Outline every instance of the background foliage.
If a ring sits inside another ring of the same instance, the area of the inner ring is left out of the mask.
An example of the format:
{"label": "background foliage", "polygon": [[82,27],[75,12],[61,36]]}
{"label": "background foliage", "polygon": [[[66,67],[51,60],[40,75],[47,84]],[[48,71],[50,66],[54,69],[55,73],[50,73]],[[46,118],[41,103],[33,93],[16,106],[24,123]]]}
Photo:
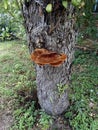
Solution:
{"label": "background foliage", "polygon": [[8,40],[19,39],[25,40],[26,39],[25,30],[23,24],[23,18],[21,13],[20,6],[18,3],[20,3],[16,0],[15,0],[7,1],[9,0],[5,0],[1,2],[0,5],[0,41]]}
{"label": "background foliage", "polygon": [[[21,39],[21,38],[25,39],[26,35],[25,36],[25,31],[23,25],[23,18],[21,12],[21,2],[24,2],[20,0],[3,0],[0,4],[0,40],[9,40],[18,38]],[[95,0],[84,0],[85,4],[82,8],[76,8],[77,17],[77,21],[76,25],[79,33],[79,40],[84,38],[88,38],[97,39],[98,37],[98,28],[96,28],[97,21],[98,19],[98,15],[94,15],[93,12],[93,7],[95,3]],[[27,2],[29,2],[28,0]]]}
{"label": "background foliage", "polygon": [[93,10],[94,6],[95,2],[96,4],[95,0],[85,0],[85,4],[84,8],[80,9],[82,10],[78,9],[77,12],[78,12],[77,16],[78,14],[77,19],[77,28],[79,28],[79,38],[85,39],[86,38],[98,39],[98,23],[97,25],[98,19],[98,13],[94,14]]}

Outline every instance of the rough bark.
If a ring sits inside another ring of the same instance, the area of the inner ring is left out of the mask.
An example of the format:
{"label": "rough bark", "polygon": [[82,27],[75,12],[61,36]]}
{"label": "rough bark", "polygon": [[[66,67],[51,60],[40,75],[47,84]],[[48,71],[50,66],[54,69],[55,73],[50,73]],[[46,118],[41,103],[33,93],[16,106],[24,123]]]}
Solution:
{"label": "rough bark", "polygon": [[[45,1],[46,0],[32,0],[24,3],[22,13],[23,11],[24,21],[25,25],[27,34],[28,42],[30,53],[34,51],[35,48],[46,48],[46,49],[54,51],[58,53],[64,53],[67,55],[67,59],[61,66],[57,67],[53,67],[49,65],[42,66],[36,65],[35,64],[36,70],[36,74],[37,74],[36,78],[37,86],[37,91],[39,102],[42,108],[49,114],[55,115],[59,115],[66,110],[69,105],[68,94],[68,90],[67,86],[69,85],[71,66],[73,60],[74,54],[75,39],[76,35],[76,34],[74,26],[75,21],[74,17],[74,13],[75,11],[73,6],[69,3],[68,8],[66,9],[65,10],[61,4],[61,0],[51,0],[51,4],[52,3],[54,7],[52,12],[48,14],[45,10],[45,6],[46,6],[49,0]],[[59,92],[59,87],[64,90],[61,92]],[[58,84],[60,85],[58,88]]]}

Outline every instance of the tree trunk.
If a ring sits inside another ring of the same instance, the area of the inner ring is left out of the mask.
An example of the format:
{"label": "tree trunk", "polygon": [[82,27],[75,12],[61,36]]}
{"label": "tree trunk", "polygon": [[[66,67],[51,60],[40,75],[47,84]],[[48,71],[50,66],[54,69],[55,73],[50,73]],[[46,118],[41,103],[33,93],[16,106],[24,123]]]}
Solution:
{"label": "tree trunk", "polygon": [[75,40],[76,34],[74,26],[75,21],[74,17],[75,13],[74,7],[69,3],[68,7],[66,10],[62,5],[61,0],[51,0],[51,2],[53,5],[53,10],[51,13],[47,13],[45,10],[46,5],[48,4],[50,0],[45,1],[46,0],[30,0],[29,2],[25,2],[22,7],[23,7],[22,10],[24,18],[24,22],[25,24],[28,41],[28,45],[29,47],[30,53],[34,51],[35,48],[43,48],[60,53],[64,53],[67,55],[67,59],[61,66],[57,67],[53,67],[49,65],[39,66],[40,65],[35,65],[36,69],[36,74],[37,74],[36,78],[37,86],[37,91],[39,102],[42,108],[43,109],[49,114],[55,115],[59,115],[63,113],[67,108],[69,106],[68,93],[68,88],[70,77],[71,65],[73,60],[74,54]]}

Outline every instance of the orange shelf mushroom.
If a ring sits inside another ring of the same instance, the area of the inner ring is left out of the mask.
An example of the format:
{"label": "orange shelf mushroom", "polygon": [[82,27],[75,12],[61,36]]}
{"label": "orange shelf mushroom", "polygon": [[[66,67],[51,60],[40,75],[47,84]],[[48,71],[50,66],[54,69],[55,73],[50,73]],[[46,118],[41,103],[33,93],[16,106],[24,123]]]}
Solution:
{"label": "orange shelf mushroom", "polygon": [[40,65],[44,65],[48,64],[54,67],[58,67],[59,66],[64,62],[67,57],[65,54],[58,54],[55,52],[49,51],[46,49],[42,49],[44,48],[40,49],[35,49],[35,51],[31,54],[31,58],[36,64]]}

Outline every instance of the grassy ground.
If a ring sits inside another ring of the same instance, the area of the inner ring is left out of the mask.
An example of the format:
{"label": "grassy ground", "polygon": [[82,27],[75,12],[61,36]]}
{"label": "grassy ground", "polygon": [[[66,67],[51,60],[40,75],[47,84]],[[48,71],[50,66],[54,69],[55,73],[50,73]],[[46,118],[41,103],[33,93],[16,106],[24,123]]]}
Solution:
{"label": "grassy ground", "polygon": [[[9,130],[7,129],[14,130],[31,130],[34,125],[36,122],[36,125],[40,125],[42,130],[46,130],[47,129],[49,125],[48,124],[52,122],[52,118],[46,114],[41,110],[37,110],[39,109],[34,105],[35,103],[32,96],[34,93],[33,94],[34,89],[36,86],[34,69],[29,55],[28,49],[24,43],[16,42],[17,41],[13,41],[11,42],[6,42],[0,43],[0,118],[0,130]],[[75,55],[76,57],[72,70],[72,83],[70,87],[71,92],[69,96],[71,105],[66,113],[64,114],[65,120],[67,120],[73,130],[98,130],[98,57],[95,52],[91,53],[90,53],[79,51],[77,51]],[[38,121],[38,115],[40,119]]]}
{"label": "grassy ground", "polygon": [[[8,42],[0,43],[0,103],[1,101],[0,106],[1,111],[0,113],[2,118],[1,121],[2,122],[1,125],[4,125],[4,128],[7,124],[5,123],[8,123],[8,127],[7,125],[8,128],[11,123],[10,120],[11,116],[15,115],[18,121],[19,121],[20,118],[19,126],[20,124],[21,126],[21,120],[19,115],[22,110],[23,104],[22,106],[23,101],[26,96],[30,95],[32,90],[31,90],[34,85],[35,87],[35,82],[31,82],[31,81],[35,76],[33,67],[31,62],[29,53],[27,48],[26,45],[19,43],[15,41],[11,41],[13,42]],[[17,127],[15,129],[22,129],[22,126],[19,127],[21,128],[18,128],[18,124]],[[3,112],[4,114],[6,110],[6,112],[5,118],[3,115]],[[14,113],[11,111],[15,110]],[[20,104],[21,106],[20,108],[19,106]],[[6,115],[10,115],[8,116],[6,116]],[[8,130],[7,127],[6,129]],[[19,109],[17,108],[19,107]],[[6,118],[8,117],[8,119]],[[28,102],[27,103],[28,105]]]}

